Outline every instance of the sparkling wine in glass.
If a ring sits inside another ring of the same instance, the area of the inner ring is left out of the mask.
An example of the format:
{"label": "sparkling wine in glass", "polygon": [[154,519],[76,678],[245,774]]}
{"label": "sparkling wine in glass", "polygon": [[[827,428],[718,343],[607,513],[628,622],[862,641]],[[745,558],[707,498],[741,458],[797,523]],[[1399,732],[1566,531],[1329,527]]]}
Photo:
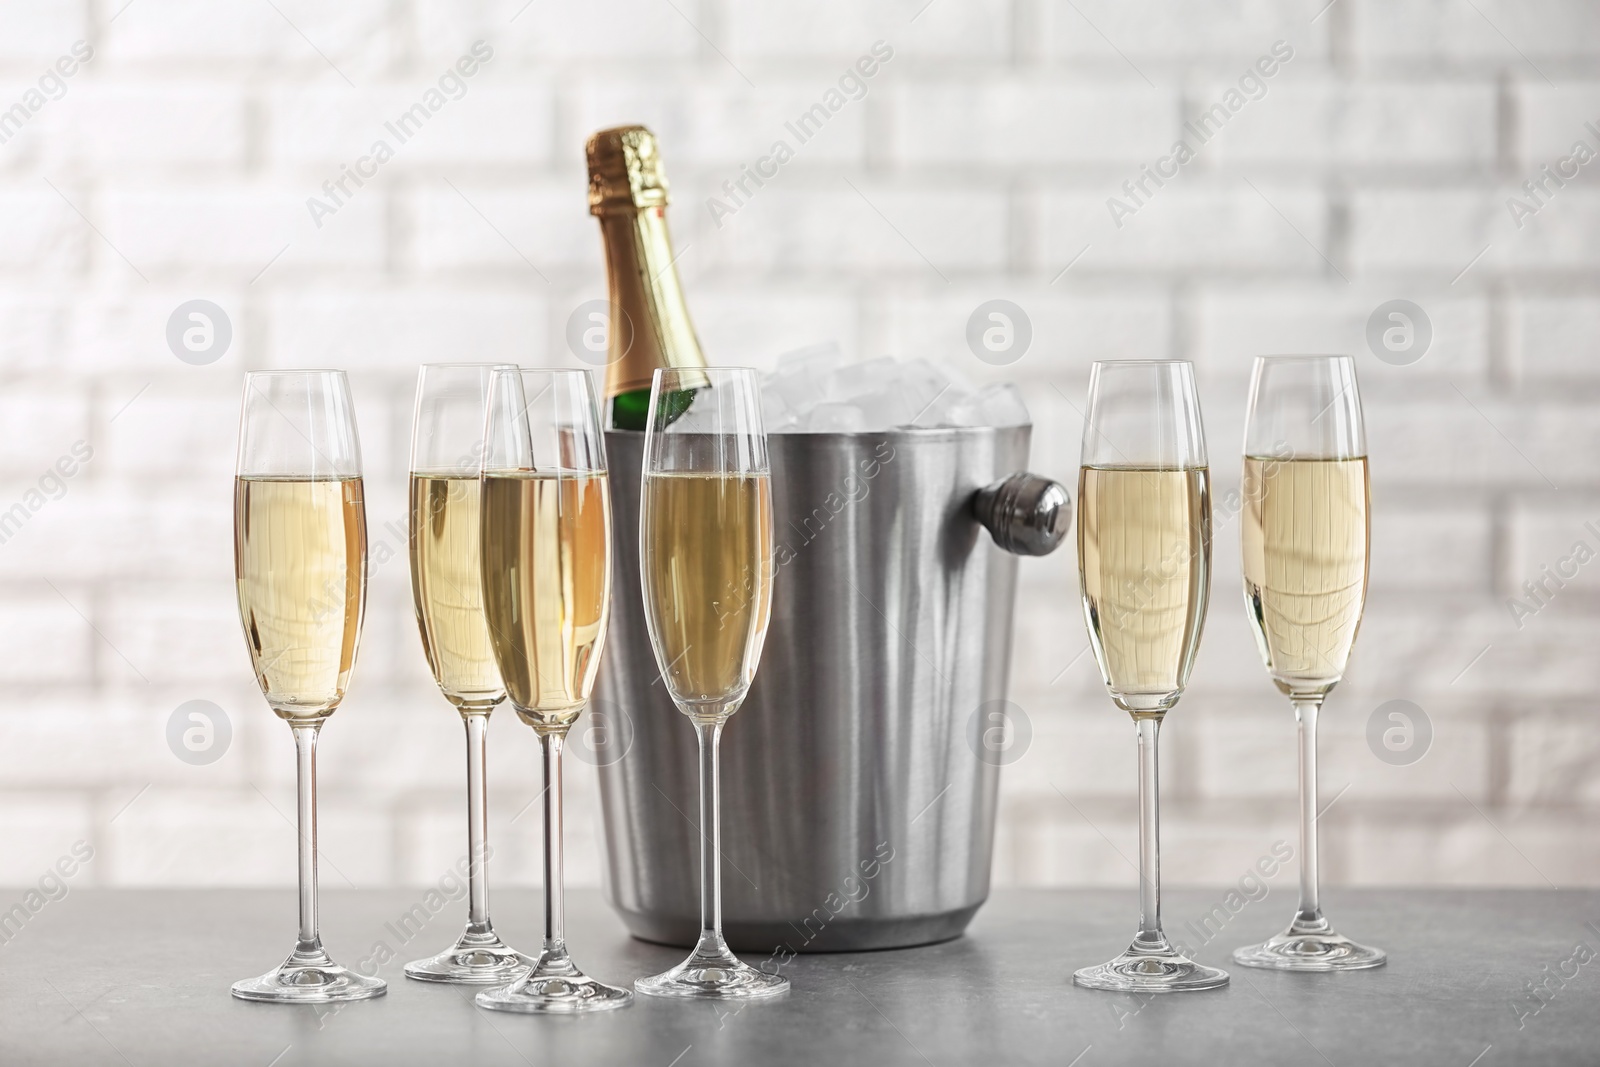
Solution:
{"label": "sparkling wine in glass", "polygon": [[1076,971],[1073,983],[1087,988],[1143,993],[1212,989],[1228,984],[1226,972],[1191,961],[1171,945],[1161,929],[1158,794],[1158,732],[1165,715],[1183,695],[1199,644],[1208,601],[1211,554],[1211,504],[1206,451],[1192,365],[1184,361],[1114,361],[1094,363],[1090,382],[1079,485],[1078,553],[1082,603],[1092,646],[1111,700],[1132,716],[1137,731],[1139,759],[1140,923],[1129,949],[1107,963]]}
{"label": "sparkling wine in glass", "polygon": [[1272,679],[1293,705],[1298,723],[1300,802],[1300,893],[1298,910],[1287,930],[1263,943],[1235,950],[1234,961],[1247,966],[1304,971],[1331,971],[1376,967],[1386,962],[1384,951],[1353,942],[1334,931],[1320,909],[1318,878],[1316,721],[1323,702],[1344,673],[1363,612],[1367,580],[1370,530],[1368,469],[1363,419],[1353,360],[1346,356],[1278,356],[1257,358],[1253,369],[1244,451],[1242,538],[1245,605],[1263,660]]}
{"label": "sparkling wine in glass", "polygon": [[234,497],[237,594],[242,624],[258,683],[270,708],[292,728],[297,754],[300,930],[296,948],[280,966],[261,976],[234,983],[232,995],[247,1000],[302,1003],[359,1000],[384,994],[387,983],[335,964],[321,945],[318,921],[315,753],[319,731],[343,699],[357,651],[365,599],[367,546],[361,460],[353,407],[346,375],[338,371],[275,371],[249,373],[245,380]]}
{"label": "sparkling wine in glass", "polygon": [[749,999],[775,996],[788,990],[788,978],[743,964],[728,947],[721,932],[718,745],[723,728],[745,698],[756,671],[770,617],[774,554],[769,468],[756,374],[746,368],[665,368],[654,371],[641,488],[641,580],[648,629],[661,676],[676,705],[691,721],[698,735],[700,784],[701,931],[690,957],[669,971],[634,982],[638,992],[663,997]]}
{"label": "sparkling wine in glass", "polygon": [[565,737],[589,700],[605,638],[609,613],[611,522],[607,469],[595,395],[587,372],[509,368],[492,370],[479,489],[482,602],[494,659],[512,707],[540,739],[543,769],[545,933],[542,951],[528,974],[503,988],[479,992],[475,1001],[483,1008],[524,1013],[576,1013],[620,1008],[632,1002],[632,993],[588,978],[571,959],[564,937],[561,758]]}
{"label": "sparkling wine in glass", "polygon": [[467,754],[468,872],[468,922],[462,935],[445,952],[406,964],[406,976],[423,981],[503,985],[525,974],[536,961],[505,944],[493,929],[489,915],[486,871],[487,839],[486,732],[491,712],[506,696],[494,655],[482,601],[479,470],[483,459],[485,421],[492,364],[427,364],[420,368],[413,419],[409,495],[409,544],[414,607],[428,664],[443,695],[458,711],[465,726]]}

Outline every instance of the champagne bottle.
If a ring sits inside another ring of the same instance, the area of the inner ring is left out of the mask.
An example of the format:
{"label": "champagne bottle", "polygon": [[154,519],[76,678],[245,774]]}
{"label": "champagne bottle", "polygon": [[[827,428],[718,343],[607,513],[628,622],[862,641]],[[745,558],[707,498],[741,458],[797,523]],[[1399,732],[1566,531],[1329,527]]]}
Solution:
{"label": "champagne bottle", "polygon": [[[635,125],[599,130],[586,142],[590,212],[599,219],[605,254],[610,307],[605,393],[609,428],[642,431],[647,420],[652,373],[658,367],[704,367],[706,363],[685,304],[664,214],[669,199],[667,182],[654,135],[647,128]],[[686,390],[676,397],[675,409],[686,409],[695,394]]]}

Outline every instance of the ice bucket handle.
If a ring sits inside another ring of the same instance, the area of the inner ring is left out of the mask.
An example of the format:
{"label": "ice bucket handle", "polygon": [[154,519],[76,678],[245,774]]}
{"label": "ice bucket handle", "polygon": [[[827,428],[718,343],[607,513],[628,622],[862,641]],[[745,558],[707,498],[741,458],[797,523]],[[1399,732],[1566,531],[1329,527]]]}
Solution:
{"label": "ice bucket handle", "polygon": [[1044,556],[1055,550],[1067,534],[1072,522],[1072,502],[1067,490],[1058,482],[1032,473],[1019,472],[975,492],[970,505],[974,516],[990,533],[997,546],[1017,555]]}

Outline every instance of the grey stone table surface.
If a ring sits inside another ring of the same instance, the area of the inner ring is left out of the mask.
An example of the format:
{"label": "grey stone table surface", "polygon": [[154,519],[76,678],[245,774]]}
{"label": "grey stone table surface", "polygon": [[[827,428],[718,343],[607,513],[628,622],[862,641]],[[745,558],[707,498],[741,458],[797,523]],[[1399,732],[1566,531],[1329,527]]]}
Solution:
{"label": "grey stone table surface", "polygon": [[[785,998],[738,1009],[641,997],[626,1010],[579,1018],[527,1017],[479,1011],[463,988],[420,984],[399,976],[404,961],[439,950],[459,931],[461,904],[446,905],[414,937],[396,923],[424,899],[423,891],[331,891],[324,894],[323,937],[333,955],[349,965],[394,954],[379,972],[391,982],[387,997],[332,1009],[244,1003],[228,996],[231,981],[267,970],[291,948],[295,919],[293,890],[77,890],[42,907],[0,946],[0,1063],[7,1067],[89,1064],[260,1067],[330,1064],[641,1065],[645,1067],[812,1064],[931,1065],[1010,1064],[1391,1064],[1493,1067],[1504,1064],[1600,1064],[1600,915],[1600,891],[1335,890],[1324,903],[1342,930],[1391,953],[1384,969],[1339,975],[1295,975],[1235,968],[1225,990],[1142,998],[1073,988],[1072,969],[1111,957],[1131,936],[1136,904],[1131,890],[997,891],[961,939],[923,948],[844,955],[802,955],[784,966],[794,986]],[[623,984],[676,963],[683,951],[631,940],[595,890],[569,892],[569,939],[579,964],[601,979]],[[1163,906],[1168,930],[1194,945],[1202,916],[1214,915],[1200,958],[1226,966],[1231,947],[1275,932],[1293,903],[1283,891],[1229,913],[1223,889],[1167,892]],[[496,925],[512,944],[536,946],[539,893],[506,890],[494,894]]]}

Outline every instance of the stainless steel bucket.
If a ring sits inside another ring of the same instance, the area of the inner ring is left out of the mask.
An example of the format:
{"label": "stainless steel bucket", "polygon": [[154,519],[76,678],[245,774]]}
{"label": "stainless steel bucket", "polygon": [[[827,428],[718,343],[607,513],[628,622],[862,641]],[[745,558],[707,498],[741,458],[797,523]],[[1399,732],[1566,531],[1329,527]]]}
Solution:
{"label": "stainless steel bucket", "polygon": [[[769,438],[778,565],[771,622],[755,684],[723,734],[721,757],[723,931],[733,948],[751,952],[856,950],[921,944],[958,936],[987,897],[1000,761],[978,739],[999,723],[993,703],[1006,697],[1017,562],[1006,550],[1039,555],[1055,548],[1070,521],[1070,502],[1060,485],[1020,472],[1028,456],[1030,429],[1022,427],[849,434],[781,434]],[[643,434],[611,431],[607,443],[615,513],[613,602],[609,636],[588,724],[573,741],[598,766],[605,824],[605,894],[635,937],[691,946],[699,929],[697,757],[694,730],[665,692],[646,631],[638,569],[639,491]]]}

